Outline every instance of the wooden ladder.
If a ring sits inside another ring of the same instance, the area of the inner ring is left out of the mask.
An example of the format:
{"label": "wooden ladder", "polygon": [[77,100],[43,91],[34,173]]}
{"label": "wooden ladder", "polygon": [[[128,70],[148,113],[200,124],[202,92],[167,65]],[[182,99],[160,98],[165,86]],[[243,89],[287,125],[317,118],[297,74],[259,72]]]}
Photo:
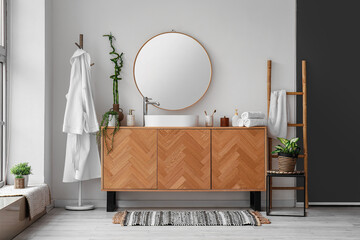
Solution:
{"label": "wooden ladder", "polygon": [[[306,61],[302,59],[302,92],[287,92],[287,95],[293,95],[298,96],[298,95],[302,96],[303,108],[303,123],[288,123],[288,127],[303,127],[303,155],[299,155],[298,158],[304,159],[304,164],[305,184],[306,188],[305,197],[305,207],[308,208],[308,191],[307,193],[308,185],[308,156],[307,133],[307,102],[306,69]],[[267,60],[267,85],[268,115],[269,113],[270,102],[271,92],[271,76],[272,64],[271,60]],[[272,187],[272,180],[270,177],[270,187],[269,191],[270,195],[270,208],[272,208],[272,190],[304,190],[304,187]],[[272,171],[272,159],[279,157],[276,155],[272,155],[272,140],[270,137],[268,140],[269,147],[268,148],[268,169]]]}

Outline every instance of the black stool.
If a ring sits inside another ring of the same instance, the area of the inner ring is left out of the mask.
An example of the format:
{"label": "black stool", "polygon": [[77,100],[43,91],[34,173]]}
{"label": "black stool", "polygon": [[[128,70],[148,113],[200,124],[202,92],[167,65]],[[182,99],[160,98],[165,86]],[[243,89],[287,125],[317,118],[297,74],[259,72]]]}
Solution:
{"label": "black stool", "polygon": [[[306,215],[305,196],[306,192],[305,177],[304,171],[285,172],[275,171],[268,171],[267,174],[267,182],[266,201],[266,214],[269,216],[286,216],[301,217],[305,217]],[[273,177],[290,177],[301,178],[303,179],[303,183],[304,199],[303,197],[304,202],[303,215],[294,215],[286,214],[288,215],[275,214],[271,214],[270,211],[271,211],[270,206],[270,179]]]}

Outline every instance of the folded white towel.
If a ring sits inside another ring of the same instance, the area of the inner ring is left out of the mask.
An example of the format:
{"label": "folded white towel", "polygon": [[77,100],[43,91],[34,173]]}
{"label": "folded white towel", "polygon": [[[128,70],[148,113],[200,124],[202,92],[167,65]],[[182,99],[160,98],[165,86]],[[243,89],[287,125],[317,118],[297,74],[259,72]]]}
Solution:
{"label": "folded white towel", "polygon": [[241,114],[241,118],[244,119],[265,119],[265,114],[261,112],[244,112]]}
{"label": "folded white towel", "polygon": [[243,119],[243,123],[245,127],[249,127],[262,126],[266,126],[267,124],[267,120],[265,119]]}
{"label": "folded white towel", "polygon": [[238,121],[238,124],[236,124],[240,127],[244,127],[244,120],[240,118]]}
{"label": "folded white towel", "polygon": [[286,139],[287,135],[287,122],[288,122],[287,118],[286,91],[284,90],[279,90],[277,91],[273,91],[271,94],[270,102],[269,117],[268,124],[269,136],[273,138],[281,137]]}

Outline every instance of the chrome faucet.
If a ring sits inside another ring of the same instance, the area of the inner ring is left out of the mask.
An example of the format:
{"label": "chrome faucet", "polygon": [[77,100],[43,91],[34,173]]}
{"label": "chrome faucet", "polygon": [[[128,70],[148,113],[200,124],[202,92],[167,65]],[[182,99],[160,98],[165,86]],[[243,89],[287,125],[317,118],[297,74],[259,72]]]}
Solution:
{"label": "chrome faucet", "polygon": [[153,99],[152,98],[144,97],[143,98],[143,126],[145,126],[145,115],[149,114],[148,113],[148,106],[149,104],[153,105],[160,106],[160,103],[158,102],[151,102],[149,101]]}

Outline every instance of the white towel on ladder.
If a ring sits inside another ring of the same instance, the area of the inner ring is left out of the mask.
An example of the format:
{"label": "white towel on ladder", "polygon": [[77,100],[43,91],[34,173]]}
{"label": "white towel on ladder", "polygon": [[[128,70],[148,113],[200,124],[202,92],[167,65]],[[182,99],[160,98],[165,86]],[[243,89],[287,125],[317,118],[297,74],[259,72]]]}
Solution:
{"label": "white towel on ladder", "polygon": [[279,137],[286,138],[287,136],[287,121],[288,123],[287,114],[287,113],[286,90],[278,90],[276,91],[271,91],[270,105],[268,123],[268,127],[269,135],[271,138],[275,138]]}

